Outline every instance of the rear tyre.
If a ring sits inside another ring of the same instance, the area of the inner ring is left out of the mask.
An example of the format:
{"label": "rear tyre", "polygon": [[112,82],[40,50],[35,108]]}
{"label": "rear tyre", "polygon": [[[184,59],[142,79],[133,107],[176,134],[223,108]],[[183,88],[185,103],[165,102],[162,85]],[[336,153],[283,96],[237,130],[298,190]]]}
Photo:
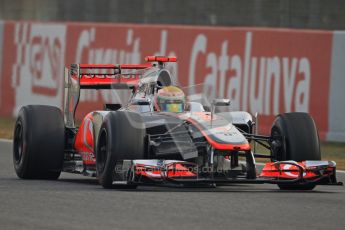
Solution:
{"label": "rear tyre", "polygon": [[18,117],[15,124],[13,146],[13,159],[15,172],[19,178],[26,179],[49,179],[54,180],[59,177],[62,169],[64,154],[64,122],[60,109],[52,106],[36,105],[29,105],[21,108],[19,112]]}
{"label": "rear tyre", "polygon": [[[271,150],[275,160],[280,161],[289,160],[293,160],[298,162],[306,160],[321,160],[320,147],[318,134],[316,126],[314,121],[310,115],[306,113],[299,113],[286,113],[278,115],[273,124],[271,131],[271,138],[279,144]],[[305,184],[307,185],[296,185],[278,184],[279,188],[285,190],[312,190],[316,185]],[[283,139],[279,139],[278,137],[283,137]]]}
{"label": "rear tyre", "polygon": [[136,188],[136,185],[126,184],[128,185],[112,185],[115,178],[116,163],[125,160],[143,159],[145,150],[145,138],[146,132],[144,124],[140,115],[134,112],[122,111],[117,111],[115,112],[111,112],[105,117],[102,125],[100,131],[96,153],[96,162],[97,174],[99,182],[104,188],[131,189]]}

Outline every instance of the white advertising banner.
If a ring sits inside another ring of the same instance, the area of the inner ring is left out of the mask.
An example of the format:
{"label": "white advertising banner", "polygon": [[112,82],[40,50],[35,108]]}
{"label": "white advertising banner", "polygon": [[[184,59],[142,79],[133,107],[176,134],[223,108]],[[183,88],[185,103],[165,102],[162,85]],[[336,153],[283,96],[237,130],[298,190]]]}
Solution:
{"label": "white advertising banner", "polygon": [[[2,89],[2,65],[3,55],[4,49],[3,49],[4,33],[4,22],[2,21],[0,21],[0,89]],[[0,108],[2,107],[3,99],[0,95]]]}
{"label": "white advertising banner", "polygon": [[61,24],[25,23],[15,23],[14,34],[14,40],[16,48],[16,59],[12,66],[12,86],[15,91],[15,101],[13,113],[15,115],[22,106],[28,104],[43,104],[54,105],[60,107],[62,106],[63,84],[63,77],[65,50],[65,45],[66,25]]}
{"label": "white advertising banner", "polygon": [[329,107],[329,117],[328,115],[329,123],[329,131],[327,136],[327,140],[345,142],[345,124],[344,120],[345,112],[345,31],[335,31],[334,33],[333,40],[332,55],[330,88]]}

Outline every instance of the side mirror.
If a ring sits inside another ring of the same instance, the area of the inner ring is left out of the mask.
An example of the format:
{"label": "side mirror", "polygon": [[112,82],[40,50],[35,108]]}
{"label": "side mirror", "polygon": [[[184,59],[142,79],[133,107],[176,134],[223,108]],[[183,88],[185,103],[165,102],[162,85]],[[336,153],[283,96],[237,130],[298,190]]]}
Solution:
{"label": "side mirror", "polygon": [[212,103],[214,107],[215,106],[230,106],[231,102],[230,103],[230,99],[214,99]]}
{"label": "side mirror", "polygon": [[214,112],[215,114],[215,108],[219,106],[230,106],[230,99],[214,99],[212,103],[211,114],[211,127],[212,127]]}

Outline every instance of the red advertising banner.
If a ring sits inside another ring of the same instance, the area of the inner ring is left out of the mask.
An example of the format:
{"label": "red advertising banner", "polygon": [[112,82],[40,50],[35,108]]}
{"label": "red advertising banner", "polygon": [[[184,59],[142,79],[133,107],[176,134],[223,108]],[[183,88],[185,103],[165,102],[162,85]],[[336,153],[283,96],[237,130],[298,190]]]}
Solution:
{"label": "red advertising banner", "polygon": [[[203,95],[207,98],[231,98],[233,110],[243,110],[259,115],[261,131],[268,133],[275,115],[284,112],[299,111],[311,113],[315,120],[323,140],[328,130],[328,109],[332,38],[332,32],[295,30],[238,28],[213,28],[207,27],[134,25],[130,24],[83,24],[77,23],[59,24],[15,22],[7,22],[5,25],[4,52],[2,77],[3,81],[1,93],[8,103],[1,108],[1,115],[13,115],[24,104],[36,103],[53,104],[62,107],[63,89],[63,67],[75,63],[143,63],[146,55],[173,55],[178,57],[178,65],[172,66],[176,76],[176,81],[180,86],[185,87],[189,95]],[[114,95],[101,91],[86,91],[81,94],[80,113],[85,113],[89,110],[98,106],[103,101],[117,100]]]}

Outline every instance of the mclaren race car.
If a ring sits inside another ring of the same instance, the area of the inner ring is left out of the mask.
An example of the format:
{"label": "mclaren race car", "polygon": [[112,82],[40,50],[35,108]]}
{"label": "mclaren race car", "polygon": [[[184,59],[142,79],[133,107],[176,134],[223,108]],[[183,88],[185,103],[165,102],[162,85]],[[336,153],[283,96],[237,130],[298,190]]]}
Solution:
{"label": "mclaren race car", "polygon": [[[277,184],[280,189],[299,190],[311,190],[317,185],[342,185],[336,179],[336,163],[332,161],[321,161],[318,133],[313,119],[306,113],[286,113],[278,115],[274,121],[270,136],[257,134],[257,118],[244,111],[221,110],[231,104],[228,99],[215,99],[208,105],[198,102],[187,100],[183,90],[173,84],[173,75],[167,66],[169,62],[176,62],[176,57],[149,56],[145,58],[148,64],[73,64],[65,70],[65,84],[64,111],[52,106],[42,105],[29,105],[22,107],[19,112],[14,131],[13,158],[15,171],[19,178],[28,179],[57,179],[62,171],[96,177],[103,188],[135,188],[139,185],[214,186],[235,183],[264,183]],[[127,104],[123,106],[119,104],[105,104],[104,109],[86,114],[80,125],[76,125],[75,114],[79,101],[80,91],[84,89],[129,89],[131,94]],[[254,158],[268,158],[268,162],[259,171]],[[270,154],[257,153],[255,147],[258,143],[269,150]]]}

